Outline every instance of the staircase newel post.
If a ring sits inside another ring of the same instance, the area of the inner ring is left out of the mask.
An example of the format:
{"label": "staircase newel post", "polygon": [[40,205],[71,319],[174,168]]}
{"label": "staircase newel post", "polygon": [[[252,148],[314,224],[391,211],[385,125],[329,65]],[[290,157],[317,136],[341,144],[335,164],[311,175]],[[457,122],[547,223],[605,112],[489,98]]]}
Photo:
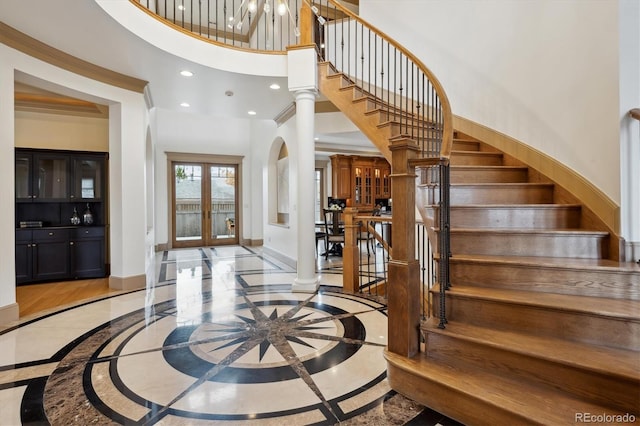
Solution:
{"label": "staircase newel post", "polygon": [[303,1],[300,10],[300,30],[299,45],[309,45],[314,43],[314,33],[313,29],[314,25],[314,15],[307,1]]}
{"label": "staircase newel post", "polygon": [[409,164],[410,159],[418,158],[419,145],[413,140],[406,138],[399,138],[391,141],[390,148],[392,157],[391,190],[393,199],[392,240],[392,258],[389,263],[388,304],[388,351],[408,357],[415,355],[419,350],[420,300],[420,266],[415,254],[415,190],[416,178],[415,167]]}
{"label": "staircase newel post", "polygon": [[359,226],[355,221],[355,217],[357,213],[357,209],[352,207],[346,207],[343,211],[343,216],[345,231],[345,240],[343,252],[343,288],[346,293],[355,293],[359,292],[359,249],[357,243],[357,233]]}

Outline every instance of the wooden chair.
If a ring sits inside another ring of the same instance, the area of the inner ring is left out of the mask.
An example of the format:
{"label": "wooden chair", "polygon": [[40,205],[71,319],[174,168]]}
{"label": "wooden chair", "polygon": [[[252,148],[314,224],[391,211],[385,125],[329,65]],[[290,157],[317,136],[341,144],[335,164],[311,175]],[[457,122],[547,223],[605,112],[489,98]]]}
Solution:
{"label": "wooden chair", "polygon": [[342,213],[342,210],[324,209],[323,210],[325,237],[325,259],[328,259],[329,254],[334,254],[340,256],[342,255],[342,245],[345,241],[345,236],[344,229],[340,224],[340,217]]}

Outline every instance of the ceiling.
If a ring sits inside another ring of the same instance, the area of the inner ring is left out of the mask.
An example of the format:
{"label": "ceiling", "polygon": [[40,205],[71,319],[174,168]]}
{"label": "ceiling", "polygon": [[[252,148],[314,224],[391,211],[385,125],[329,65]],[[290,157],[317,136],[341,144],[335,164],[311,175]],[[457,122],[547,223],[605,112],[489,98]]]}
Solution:
{"label": "ceiling", "polygon": [[[188,61],[151,45],[130,32],[112,18],[94,0],[21,0],[17,1],[0,1],[0,21],[27,35],[78,58],[113,71],[149,82],[149,87],[154,107],[202,115],[246,117],[249,110],[256,111],[255,119],[273,119],[292,104],[293,98],[287,89],[286,78],[274,78],[233,73],[215,69]],[[370,144],[358,131],[332,135],[318,135],[321,143],[324,138],[329,144],[356,145],[371,148]],[[193,77],[186,78],[180,75],[180,70],[188,69],[195,73]],[[268,87],[273,83],[279,83],[281,90],[273,90]],[[188,108],[181,106],[184,101],[190,104]],[[34,81],[24,81],[32,86]]]}
{"label": "ceiling", "polygon": [[[192,114],[205,114],[246,116],[248,109],[261,112],[256,118],[274,118],[274,111],[285,108],[293,99],[285,89],[274,93],[268,86],[278,79],[237,74],[218,70],[193,63],[168,53],[139,38],[115,21],[92,0],[21,0],[0,2],[0,20],[19,31],[80,59],[113,71],[149,82],[150,93],[155,107],[171,110],[184,110],[180,103],[189,102]],[[190,69],[195,75],[191,78],[182,77],[179,72],[184,69]],[[235,93],[232,97],[224,96],[227,91]],[[280,85],[286,89],[286,81],[280,80]]]}

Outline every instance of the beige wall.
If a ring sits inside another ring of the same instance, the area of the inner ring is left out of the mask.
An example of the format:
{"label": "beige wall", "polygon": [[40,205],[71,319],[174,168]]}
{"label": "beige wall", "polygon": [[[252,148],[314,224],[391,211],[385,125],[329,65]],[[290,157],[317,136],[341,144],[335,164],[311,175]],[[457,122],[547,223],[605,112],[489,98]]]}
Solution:
{"label": "beige wall", "polygon": [[15,116],[15,146],[23,148],[37,148],[109,152],[108,119],[36,112],[16,111]]}
{"label": "beige wall", "polygon": [[530,1],[496,0],[473,1],[461,0],[393,0],[393,11],[412,11],[404,14],[389,12],[390,0],[368,0],[361,3],[361,16],[401,43],[435,73],[447,92],[454,114],[481,124],[516,139],[557,160],[586,178],[616,203],[620,204],[619,24],[617,0],[540,0]]}

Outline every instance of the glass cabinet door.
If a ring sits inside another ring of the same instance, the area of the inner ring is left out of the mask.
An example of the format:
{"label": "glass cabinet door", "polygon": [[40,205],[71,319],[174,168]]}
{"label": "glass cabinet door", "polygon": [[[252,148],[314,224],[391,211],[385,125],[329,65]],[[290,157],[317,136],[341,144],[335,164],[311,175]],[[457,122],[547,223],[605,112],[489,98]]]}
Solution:
{"label": "glass cabinet door", "polygon": [[103,160],[94,158],[79,158],[74,161],[73,190],[70,196],[71,199],[88,200],[102,199],[102,190],[103,184],[102,180],[103,172]]}
{"label": "glass cabinet door", "polygon": [[42,154],[34,156],[35,168],[33,177],[35,182],[34,198],[39,199],[67,199],[68,193],[68,157]]}
{"label": "glass cabinet door", "polygon": [[364,177],[363,188],[362,204],[365,206],[371,206],[373,203],[373,192],[372,171],[372,167],[363,167],[363,173]]}
{"label": "glass cabinet door", "polygon": [[32,165],[32,155],[17,153],[15,160],[15,196],[16,200],[25,200],[33,198],[33,192],[31,175]]}
{"label": "glass cabinet door", "polygon": [[359,206],[362,202],[362,191],[363,187],[362,176],[362,168],[355,166],[354,169],[354,205]]}

